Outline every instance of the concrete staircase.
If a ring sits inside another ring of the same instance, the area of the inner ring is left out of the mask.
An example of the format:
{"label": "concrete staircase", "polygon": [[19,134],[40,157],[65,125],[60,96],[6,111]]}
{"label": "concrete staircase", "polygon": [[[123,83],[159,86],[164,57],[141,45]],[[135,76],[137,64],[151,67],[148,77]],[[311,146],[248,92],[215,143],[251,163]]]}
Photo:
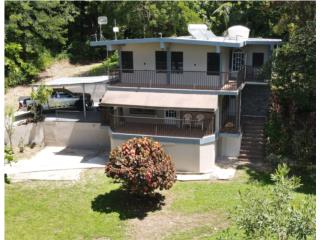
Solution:
{"label": "concrete staircase", "polygon": [[241,119],[242,131],[243,133],[241,145],[240,154],[238,158],[241,162],[246,163],[256,163],[263,162],[264,160],[265,135],[264,133],[265,117],[242,117]]}

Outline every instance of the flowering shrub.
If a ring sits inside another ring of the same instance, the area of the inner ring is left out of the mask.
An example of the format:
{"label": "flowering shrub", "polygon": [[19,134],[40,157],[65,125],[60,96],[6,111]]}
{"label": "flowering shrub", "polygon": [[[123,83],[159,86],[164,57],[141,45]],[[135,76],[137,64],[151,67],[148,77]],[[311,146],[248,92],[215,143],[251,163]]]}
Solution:
{"label": "flowering shrub", "polygon": [[160,143],[145,137],[143,138],[136,138],[130,139],[125,143],[115,148],[111,153],[109,159],[109,163],[107,163],[105,171],[107,176],[113,178],[118,182],[122,183],[124,188],[133,193],[144,194],[150,194],[156,189],[170,189],[175,181],[175,168],[171,159],[164,151]]}

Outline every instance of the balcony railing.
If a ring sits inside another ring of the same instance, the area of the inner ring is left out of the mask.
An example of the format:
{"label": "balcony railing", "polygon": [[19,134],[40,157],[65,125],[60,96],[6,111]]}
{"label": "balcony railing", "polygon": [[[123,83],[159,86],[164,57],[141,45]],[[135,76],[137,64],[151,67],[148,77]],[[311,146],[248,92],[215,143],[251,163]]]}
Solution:
{"label": "balcony railing", "polygon": [[213,134],[215,131],[214,121],[214,117],[200,121],[194,120],[171,118],[141,117],[112,115],[110,125],[112,131],[122,133],[139,134],[146,135],[167,136],[186,137],[201,138],[204,136]]}
{"label": "balcony railing", "polygon": [[238,73],[238,75],[239,81],[246,82],[254,82],[263,83],[267,82],[268,79],[270,79],[271,73],[270,69],[269,69],[265,66],[259,67],[245,66],[244,65]]}
{"label": "balcony railing", "polygon": [[110,71],[110,76],[112,80],[110,81],[111,85],[118,86],[134,87],[157,88],[166,88],[189,89],[214,90],[235,90],[239,87],[242,82],[238,81],[238,77],[234,78],[230,72],[219,72],[197,71],[167,71],[145,70],[131,70],[116,70]]}

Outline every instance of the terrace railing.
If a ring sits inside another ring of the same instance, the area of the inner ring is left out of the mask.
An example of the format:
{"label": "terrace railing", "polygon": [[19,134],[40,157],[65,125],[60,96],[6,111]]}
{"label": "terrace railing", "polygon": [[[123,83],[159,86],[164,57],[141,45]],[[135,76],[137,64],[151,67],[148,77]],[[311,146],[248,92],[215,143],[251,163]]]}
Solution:
{"label": "terrace railing", "polygon": [[266,71],[262,68],[256,68],[249,66],[244,66],[237,72],[236,76],[230,72],[220,72],[198,71],[169,71],[163,70],[159,71],[155,70],[140,70],[126,69],[119,70],[119,69],[110,71],[111,85],[129,87],[159,88],[191,89],[208,90],[237,90],[243,82],[265,82],[268,77]]}
{"label": "terrace railing", "polygon": [[167,136],[188,137],[201,138],[204,136],[213,134],[215,131],[214,117],[200,121],[183,119],[169,118],[144,117],[128,116],[112,115],[110,125],[112,131],[122,133],[140,134],[144,135]]}
{"label": "terrace railing", "polygon": [[194,89],[211,90],[219,90],[223,89],[228,90],[235,90],[239,87],[239,83],[235,80],[231,80],[231,74],[228,72],[219,72],[197,71],[171,71],[143,70],[136,70],[129,69],[125,70],[114,70],[110,72],[111,80],[112,78],[111,84],[115,85],[131,87],[162,88]]}
{"label": "terrace railing", "polygon": [[[238,73],[238,78],[243,76],[243,81],[250,82],[254,82],[263,83],[267,82],[268,79],[270,79],[271,72],[270,71],[266,66],[258,67],[247,66],[243,66],[243,67]],[[241,79],[238,80],[241,81]]]}

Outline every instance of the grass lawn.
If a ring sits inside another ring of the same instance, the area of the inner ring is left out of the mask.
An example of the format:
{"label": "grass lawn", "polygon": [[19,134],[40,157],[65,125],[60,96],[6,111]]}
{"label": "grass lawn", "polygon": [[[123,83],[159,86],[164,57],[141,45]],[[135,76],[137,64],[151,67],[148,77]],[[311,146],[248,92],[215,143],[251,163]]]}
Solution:
{"label": "grass lawn", "polygon": [[[115,184],[109,179],[105,177],[103,170],[89,170],[83,174],[82,179],[77,183],[61,182],[30,182],[6,184],[5,195],[5,225],[6,239],[85,239],[97,239],[101,240],[114,239],[216,239],[222,230],[232,225],[227,213],[238,203],[238,192],[249,188],[256,188],[257,194],[268,187],[272,187],[267,177],[248,170],[238,170],[236,178],[232,181],[188,182],[177,182],[172,189],[163,192],[165,199],[157,203],[151,202],[146,204],[132,199],[125,193],[119,189],[119,185]],[[298,198],[306,193],[302,190],[296,194]],[[259,184],[253,184],[252,179],[256,179]],[[310,193],[310,185],[306,191]],[[234,227],[230,231],[237,231]]]}

